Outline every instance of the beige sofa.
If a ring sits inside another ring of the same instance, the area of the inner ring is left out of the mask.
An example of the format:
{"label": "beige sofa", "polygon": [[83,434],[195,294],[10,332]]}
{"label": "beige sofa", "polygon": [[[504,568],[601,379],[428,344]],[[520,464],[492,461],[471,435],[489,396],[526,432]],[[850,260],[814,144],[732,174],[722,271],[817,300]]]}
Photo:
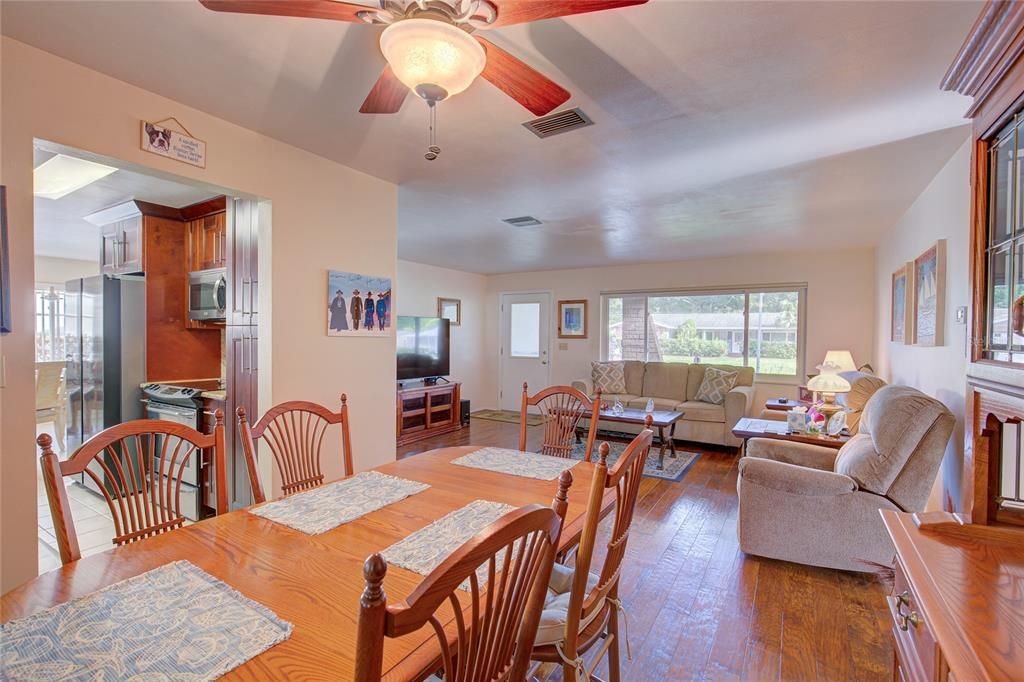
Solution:
{"label": "beige sofa", "polygon": [[940,467],[955,421],[951,412],[942,403],[910,387],[890,385],[877,390],[865,406],[858,433],[839,450],[781,440],[753,439],[748,442],[745,457],[740,461],[737,485],[739,508],[737,531],[742,552],[805,564],[856,571],[873,571],[872,563],[890,566],[896,553],[881,521],[879,510],[920,511],[925,504]]}
{"label": "beige sofa", "polygon": [[[627,407],[643,409],[649,399],[654,399],[655,409],[683,411],[684,417],[676,424],[675,439],[738,447],[743,443],[730,432],[737,421],[749,413],[754,391],[754,369],[749,367],[679,363],[624,361],[626,394],[602,394],[602,400],[611,403],[618,399]],[[704,369],[709,366],[729,371],[738,371],[737,384],[729,393],[722,406],[694,400],[704,376]],[[633,428],[626,424],[601,422],[599,428],[616,431],[639,432],[639,427]],[[572,381],[572,386],[590,395],[594,395],[591,379]]]}

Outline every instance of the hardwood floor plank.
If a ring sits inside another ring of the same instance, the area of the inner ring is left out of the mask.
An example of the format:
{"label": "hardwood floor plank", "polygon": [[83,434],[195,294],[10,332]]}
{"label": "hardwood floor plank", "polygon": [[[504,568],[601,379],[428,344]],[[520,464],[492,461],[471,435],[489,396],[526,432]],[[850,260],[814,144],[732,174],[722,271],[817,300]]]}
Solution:
{"label": "hardwood floor plank", "polygon": [[[737,455],[726,450],[687,443],[682,448],[701,453],[681,482],[647,479],[642,482],[622,575],[620,595],[627,609],[633,661],[628,661],[622,644],[622,679],[646,682],[689,679],[726,680],[892,680],[892,650],[883,588],[873,576],[803,566],[742,554],[736,538],[737,499],[736,495]],[[518,447],[518,425],[473,419],[470,427],[398,449],[400,458],[439,447],[472,444]],[[562,681],[561,668],[548,665],[534,673],[540,680]],[[602,558],[606,528],[602,526],[595,562]],[[528,445],[539,443],[539,428],[530,428]],[[605,660],[594,671],[601,679],[609,679]]]}

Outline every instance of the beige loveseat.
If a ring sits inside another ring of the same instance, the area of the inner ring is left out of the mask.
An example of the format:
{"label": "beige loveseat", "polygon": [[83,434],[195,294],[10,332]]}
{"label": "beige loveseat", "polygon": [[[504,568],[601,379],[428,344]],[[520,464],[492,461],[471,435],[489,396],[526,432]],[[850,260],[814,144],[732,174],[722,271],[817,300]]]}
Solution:
{"label": "beige loveseat", "polygon": [[739,508],[737,531],[742,552],[805,564],[856,571],[873,571],[872,563],[890,566],[896,553],[880,519],[879,510],[921,511],[935,480],[955,423],[952,413],[938,401],[911,387],[888,385],[875,392],[864,409],[859,432],[838,450],[812,445],[779,440],[753,439],[748,442],[745,457],[740,461],[737,485]]}
{"label": "beige loveseat", "polygon": [[[683,411],[684,417],[677,423],[674,435],[676,439],[739,447],[743,442],[732,435],[732,429],[738,420],[748,414],[753,397],[754,369],[749,367],[679,363],[624,361],[626,394],[602,394],[602,402],[613,403],[617,398],[627,407],[643,409],[649,399],[653,399],[657,410]],[[695,400],[704,377],[704,369],[709,366],[738,373],[736,385],[728,394],[722,406]],[[599,428],[616,431],[639,432],[639,428],[631,428],[626,424],[600,422]],[[572,386],[590,395],[594,395],[591,379],[582,379],[572,382]],[[584,425],[589,425],[589,420],[584,420]]]}

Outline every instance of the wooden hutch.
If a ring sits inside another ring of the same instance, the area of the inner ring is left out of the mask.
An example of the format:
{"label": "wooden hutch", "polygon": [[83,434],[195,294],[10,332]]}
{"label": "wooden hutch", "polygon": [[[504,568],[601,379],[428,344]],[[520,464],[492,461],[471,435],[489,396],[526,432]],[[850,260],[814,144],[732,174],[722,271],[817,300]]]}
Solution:
{"label": "wooden hutch", "polygon": [[896,585],[889,603],[894,622],[897,681],[939,680],[943,682],[1024,678],[1024,463],[1022,459],[1022,419],[1024,415],[1024,2],[987,2],[940,86],[974,98],[966,115],[973,121],[972,182],[970,261],[969,351],[966,392],[964,484],[962,500],[950,500],[962,513],[937,512],[911,515],[883,511],[883,518],[897,550]]}

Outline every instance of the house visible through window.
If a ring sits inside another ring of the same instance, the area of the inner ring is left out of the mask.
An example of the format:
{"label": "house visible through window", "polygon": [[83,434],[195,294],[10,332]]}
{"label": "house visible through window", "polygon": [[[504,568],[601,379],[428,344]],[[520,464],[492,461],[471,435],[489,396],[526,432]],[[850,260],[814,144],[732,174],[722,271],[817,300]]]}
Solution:
{"label": "house visible through window", "polygon": [[748,289],[722,292],[696,292],[608,294],[603,296],[604,322],[602,344],[604,358],[610,360],[637,360],[675,362],[693,362],[753,367],[758,375],[795,378],[803,375],[803,342],[805,285],[783,288]]}
{"label": "house visible through window", "polygon": [[56,361],[65,360],[65,336],[64,323],[65,303],[64,292],[56,290],[53,286],[46,289],[36,289],[34,293],[35,297],[35,358],[37,362]]}

